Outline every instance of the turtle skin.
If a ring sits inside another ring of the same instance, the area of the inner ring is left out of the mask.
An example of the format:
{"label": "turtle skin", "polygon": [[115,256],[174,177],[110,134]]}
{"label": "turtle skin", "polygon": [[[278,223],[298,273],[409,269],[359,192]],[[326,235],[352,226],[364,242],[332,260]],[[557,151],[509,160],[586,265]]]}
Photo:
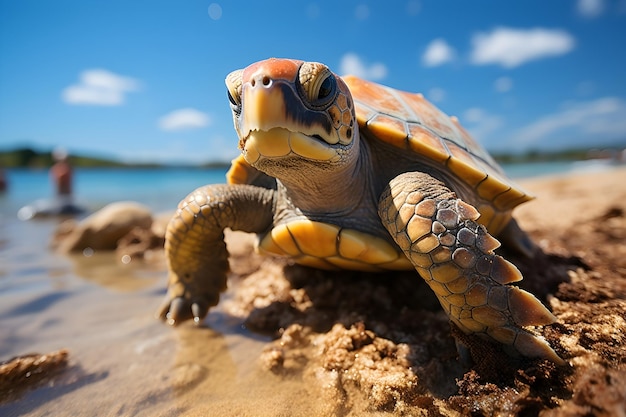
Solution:
{"label": "turtle skin", "polygon": [[501,235],[526,254],[532,255],[532,244],[510,215],[513,207],[533,198],[510,181],[492,159],[453,118],[448,117],[419,95],[402,92],[352,77],[340,78],[321,63],[284,59],[269,59],[230,73],[225,82],[242,155],[234,160],[226,184],[200,186],[182,201],[167,228],[165,248],[169,272],[168,293],[158,315],[172,326],[190,318],[199,324],[227,286],[228,258],[223,232],[225,228],[259,234],[259,252],[291,257],[301,264],[326,269],[351,269],[373,271],[415,269],[436,295],[448,317],[461,331],[500,343],[508,353],[564,363],[544,339],[532,332],[532,326],[551,325],[556,319],[545,306],[531,294],[510,284],[523,279],[516,267],[493,251],[501,244],[492,235]]}

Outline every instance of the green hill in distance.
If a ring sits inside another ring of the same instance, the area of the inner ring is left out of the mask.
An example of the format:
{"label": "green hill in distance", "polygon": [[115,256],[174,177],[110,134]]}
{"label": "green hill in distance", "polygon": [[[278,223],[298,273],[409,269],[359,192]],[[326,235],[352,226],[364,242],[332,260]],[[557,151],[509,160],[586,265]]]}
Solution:
{"label": "green hill in distance", "polygon": [[[28,147],[23,147],[4,151],[0,151],[0,165],[4,168],[49,168],[54,162],[53,156],[51,151],[38,151]],[[73,155],[69,155],[68,159],[73,166],[84,167],[121,167],[125,165],[110,159],[88,157]]]}
{"label": "green hill in distance", "polygon": [[514,153],[494,152],[490,154],[496,161],[502,164],[528,163],[537,162],[575,161],[594,159],[619,159],[621,154],[626,148],[626,146],[614,146],[587,148],[572,148],[556,150],[530,150],[520,153]]}
{"label": "green hill in distance", "polygon": [[[557,161],[571,161],[593,159],[618,159],[623,158],[623,152],[626,146],[619,146],[612,145],[604,147],[584,148],[577,148],[547,151],[533,150],[520,153],[493,152],[492,155],[497,162],[507,164]],[[143,163],[127,163],[111,158],[69,154],[69,161],[74,167],[89,168],[161,168],[174,167],[215,168],[226,168],[230,165],[230,161],[219,161],[200,164],[176,165],[153,162]],[[28,147],[19,147],[8,150],[0,150],[0,168],[19,168],[48,169],[54,162],[52,151],[41,151]]]}
{"label": "green hill in distance", "polygon": [[[0,168],[21,168],[46,169],[54,164],[54,159],[51,151],[41,151],[33,149],[29,147],[20,147],[9,150],[0,150]],[[130,163],[122,162],[113,158],[97,157],[71,154],[67,157],[72,166],[84,168],[152,168],[171,167],[172,165],[154,162],[142,163]],[[193,167],[210,168],[221,168],[230,166],[230,161],[226,162],[213,162],[209,163],[192,165]]]}

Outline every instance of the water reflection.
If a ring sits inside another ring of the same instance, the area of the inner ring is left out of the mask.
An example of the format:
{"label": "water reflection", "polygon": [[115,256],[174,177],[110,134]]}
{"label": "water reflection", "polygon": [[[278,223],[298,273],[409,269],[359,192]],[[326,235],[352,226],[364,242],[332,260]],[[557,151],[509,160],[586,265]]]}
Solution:
{"label": "water reflection", "polygon": [[148,288],[154,285],[165,275],[164,268],[159,266],[159,261],[149,263],[140,261],[127,263],[123,263],[115,252],[107,251],[98,251],[90,253],[88,256],[81,254],[69,254],[67,259],[70,259],[73,266],[74,273],[79,277],[87,280],[99,286],[109,289],[122,292],[132,292]]}

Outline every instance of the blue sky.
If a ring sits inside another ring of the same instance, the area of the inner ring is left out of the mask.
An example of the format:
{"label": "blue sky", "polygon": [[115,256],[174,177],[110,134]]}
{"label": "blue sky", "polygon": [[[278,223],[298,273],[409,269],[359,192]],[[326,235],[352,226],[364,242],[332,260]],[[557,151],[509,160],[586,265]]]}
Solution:
{"label": "blue sky", "polygon": [[151,161],[192,163],[231,159],[238,151],[223,80],[228,72],[267,57],[287,57],[324,62],[339,74],[353,73],[400,89],[422,93],[448,114],[456,115],[487,149],[500,151],[601,145],[612,142],[626,143],[626,0],[502,0],[322,1],[283,1],[251,2],[184,0],[0,0],[0,149],[24,144],[46,150],[60,145],[73,153],[112,156],[128,161]]}

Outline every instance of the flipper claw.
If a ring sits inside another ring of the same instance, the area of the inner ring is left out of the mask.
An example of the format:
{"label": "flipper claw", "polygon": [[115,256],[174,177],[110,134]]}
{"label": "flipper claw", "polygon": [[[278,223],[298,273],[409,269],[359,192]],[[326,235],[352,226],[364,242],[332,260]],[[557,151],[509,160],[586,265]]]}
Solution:
{"label": "flipper claw", "polygon": [[172,299],[169,307],[169,311],[165,317],[166,323],[172,326],[175,326],[180,323],[190,318],[191,318],[191,310],[189,309],[189,305],[188,300],[181,297],[177,297]]}
{"label": "flipper claw", "polygon": [[207,315],[208,311],[208,307],[206,307],[205,303],[204,303],[197,301],[198,302],[194,302],[191,306],[191,310],[193,318],[194,323],[199,324],[200,324],[203,318]]}

